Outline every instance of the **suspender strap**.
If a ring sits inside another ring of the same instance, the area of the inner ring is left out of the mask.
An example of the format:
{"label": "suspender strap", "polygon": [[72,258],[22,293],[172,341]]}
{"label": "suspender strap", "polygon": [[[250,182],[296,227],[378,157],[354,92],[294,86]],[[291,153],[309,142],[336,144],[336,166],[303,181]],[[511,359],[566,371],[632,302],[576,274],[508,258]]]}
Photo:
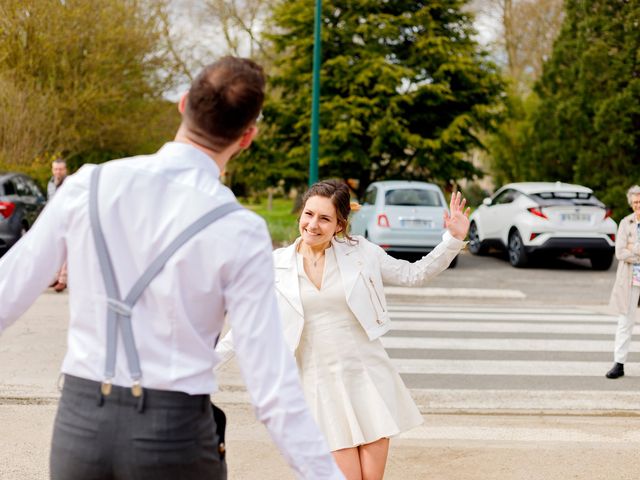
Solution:
{"label": "suspender strap", "polygon": [[243,208],[237,202],[231,202],[224,204],[205,214],[182,231],[153,261],[134,285],[123,301],[114,273],[113,266],[100,224],[98,212],[98,189],[101,166],[97,166],[92,173],[89,208],[91,224],[97,253],[107,293],[107,347],[105,367],[105,377],[108,383],[115,373],[118,326],[121,331],[131,377],[135,383],[140,381],[142,374],[131,323],[131,314],[134,306],[146,288],[162,270],[167,262],[181,246],[206,227],[226,215]]}
{"label": "suspender strap", "polygon": [[160,253],[130,290],[124,301],[125,305],[133,306],[137,301],[145,289],[160,272],[166,263],[181,246],[206,227],[226,215],[243,208],[242,206],[235,202],[229,202],[218,207],[202,216],[184,230]]}
{"label": "suspender strap", "polygon": [[[117,300],[121,298],[118,285],[115,277],[112,263],[100,224],[98,209],[98,189],[101,167],[97,166],[93,171],[91,176],[89,206],[90,220],[94,241],[106,291],[108,300],[108,306],[110,301]],[[106,331],[107,345],[105,368],[105,378],[110,379],[114,377],[115,373],[115,365],[117,342],[118,312],[114,309],[108,307],[107,314],[107,327]]]}

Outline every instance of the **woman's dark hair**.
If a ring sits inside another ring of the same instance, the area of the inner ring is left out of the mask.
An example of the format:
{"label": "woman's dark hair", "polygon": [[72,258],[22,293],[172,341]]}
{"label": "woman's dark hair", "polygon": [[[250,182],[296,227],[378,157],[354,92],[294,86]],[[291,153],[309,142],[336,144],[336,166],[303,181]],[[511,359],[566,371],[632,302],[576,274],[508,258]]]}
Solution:
{"label": "woman's dark hair", "polygon": [[337,180],[327,180],[314,183],[305,193],[301,201],[303,210],[309,198],[316,196],[324,197],[330,199],[335,208],[337,217],[337,222],[340,229],[340,234],[350,242],[357,242],[348,234],[349,224],[348,218],[351,211],[350,198],[350,191],[348,186],[344,183]]}

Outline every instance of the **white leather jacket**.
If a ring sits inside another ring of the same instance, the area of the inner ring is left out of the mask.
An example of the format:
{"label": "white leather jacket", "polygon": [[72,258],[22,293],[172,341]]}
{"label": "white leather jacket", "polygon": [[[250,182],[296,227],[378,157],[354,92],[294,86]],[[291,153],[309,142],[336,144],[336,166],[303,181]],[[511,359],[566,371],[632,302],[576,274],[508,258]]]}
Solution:
{"label": "white leather jacket", "polygon": [[[443,240],[435,249],[418,261],[413,263],[391,257],[380,247],[359,236],[354,236],[355,243],[335,238],[332,243],[345,292],[347,304],[371,340],[377,339],[390,329],[390,322],[383,285],[422,286],[446,268],[464,246],[465,242],[457,239],[445,232]],[[296,350],[299,343],[304,325],[304,313],[300,295],[296,254],[300,237],[291,246],[275,250],[273,253],[278,303],[281,315],[284,337],[292,352]],[[216,351],[222,358],[221,365],[232,355],[232,341],[231,334],[227,334],[218,344]]]}

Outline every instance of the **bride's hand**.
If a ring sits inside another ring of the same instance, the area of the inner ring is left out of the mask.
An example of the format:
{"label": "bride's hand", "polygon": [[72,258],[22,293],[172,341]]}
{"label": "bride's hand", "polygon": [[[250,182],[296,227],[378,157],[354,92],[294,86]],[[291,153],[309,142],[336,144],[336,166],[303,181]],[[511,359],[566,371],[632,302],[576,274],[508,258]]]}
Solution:
{"label": "bride's hand", "polygon": [[468,206],[465,211],[466,200],[462,196],[460,192],[454,192],[451,197],[450,206],[450,213],[445,211],[443,215],[445,228],[449,231],[452,236],[460,240],[464,240],[469,229],[470,222],[469,221],[470,209]]}

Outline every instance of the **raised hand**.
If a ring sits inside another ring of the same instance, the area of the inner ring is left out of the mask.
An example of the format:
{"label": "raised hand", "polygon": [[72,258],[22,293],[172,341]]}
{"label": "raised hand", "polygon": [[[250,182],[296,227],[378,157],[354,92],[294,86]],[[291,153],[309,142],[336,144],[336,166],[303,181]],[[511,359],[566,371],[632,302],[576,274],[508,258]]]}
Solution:
{"label": "raised hand", "polygon": [[466,236],[469,229],[470,222],[469,221],[470,209],[468,206],[465,211],[466,200],[462,196],[460,192],[454,192],[451,197],[450,206],[450,213],[445,211],[443,215],[445,228],[449,231],[452,236],[463,241]]}

